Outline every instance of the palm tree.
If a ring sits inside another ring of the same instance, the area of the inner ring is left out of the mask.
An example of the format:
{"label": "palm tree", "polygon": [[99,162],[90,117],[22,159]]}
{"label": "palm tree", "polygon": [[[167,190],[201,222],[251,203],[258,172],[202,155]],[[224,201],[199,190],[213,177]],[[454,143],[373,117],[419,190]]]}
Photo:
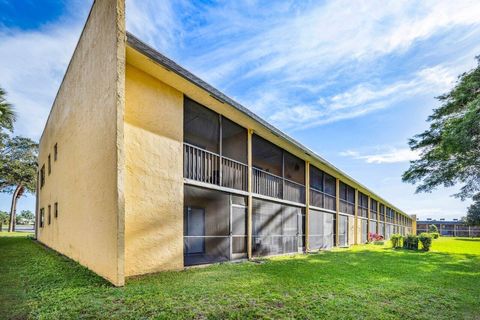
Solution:
{"label": "palm tree", "polygon": [[13,125],[16,119],[16,115],[11,104],[7,102],[5,98],[6,93],[0,86],[0,129],[4,128],[10,131],[13,131]]}

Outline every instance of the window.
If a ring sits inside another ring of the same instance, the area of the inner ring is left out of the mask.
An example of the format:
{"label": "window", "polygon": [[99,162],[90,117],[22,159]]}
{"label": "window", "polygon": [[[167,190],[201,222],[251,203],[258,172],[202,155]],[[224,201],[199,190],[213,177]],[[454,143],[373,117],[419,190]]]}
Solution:
{"label": "window", "polygon": [[49,153],[48,158],[48,173],[50,176],[51,172],[51,156]]}
{"label": "window", "polygon": [[44,226],[44,208],[41,208],[40,211],[40,217],[39,222],[40,228],[43,228]]}
{"label": "window", "polygon": [[40,171],[40,187],[42,188],[44,186],[45,182],[45,165],[42,165],[42,167]]}
{"label": "window", "polygon": [[58,202],[55,202],[54,207],[54,217],[57,218],[58,218]]}
{"label": "window", "polygon": [[48,205],[48,223],[50,226],[51,222],[51,205]]}
{"label": "window", "polygon": [[353,215],[354,214],[355,198],[355,189],[352,187],[342,182],[340,182],[340,195],[339,193],[340,201],[340,209],[339,207],[340,212],[341,212]]}
{"label": "window", "polygon": [[57,161],[58,155],[58,149],[57,142],[54,146],[54,161]]}

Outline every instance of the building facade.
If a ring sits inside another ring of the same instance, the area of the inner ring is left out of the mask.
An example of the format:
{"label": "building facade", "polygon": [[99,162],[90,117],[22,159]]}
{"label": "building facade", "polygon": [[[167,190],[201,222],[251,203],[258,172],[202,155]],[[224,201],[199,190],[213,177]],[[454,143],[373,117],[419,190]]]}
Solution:
{"label": "building facade", "polygon": [[417,234],[428,231],[430,225],[435,225],[439,231],[441,236],[464,237],[480,237],[480,226],[470,226],[461,221],[456,219],[449,221],[444,219],[436,220],[429,219],[425,220],[417,220]]}
{"label": "building facade", "polygon": [[192,265],[312,251],[365,243],[369,233],[381,234],[388,239],[392,233],[416,233],[416,220],[231,99],[145,44],[125,30],[125,6],[122,0],[96,0],[94,4],[55,100],[40,141],[36,236],[39,241],[79,262],[116,285],[123,285],[126,277],[166,270],[179,270]]}

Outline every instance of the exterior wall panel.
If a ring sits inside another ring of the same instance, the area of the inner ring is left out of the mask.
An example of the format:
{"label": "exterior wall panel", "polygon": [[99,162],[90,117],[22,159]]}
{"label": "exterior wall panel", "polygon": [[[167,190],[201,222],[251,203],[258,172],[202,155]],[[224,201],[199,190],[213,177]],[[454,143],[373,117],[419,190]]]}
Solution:
{"label": "exterior wall panel", "polygon": [[126,102],[125,125],[126,167],[125,217],[126,264],[125,269],[126,276],[169,270],[177,270],[183,268],[183,107],[183,94],[175,89],[127,64],[126,77]]}
{"label": "exterior wall panel", "polygon": [[[122,143],[123,127],[117,120],[122,117],[124,105],[124,81],[125,47],[124,6],[123,1],[111,0],[94,1],[92,9],[55,100],[40,141],[39,154],[39,165],[47,164],[49,153],[52,158],[51,174],[46,173],[46,181],[38,196],[37,217],[40,208],[44,208],[48,215],[48,205],[52,208],[50,224],[46,223],[44,227],[37,230],[37,237],[39,241],[59,252],[77,261],[117,285],[123,285],[123,225]],[[58,218],[54,218],[54,202],[58,202],[59,211]],[[53,159],[54,144],[58,145],[58,160]]]}

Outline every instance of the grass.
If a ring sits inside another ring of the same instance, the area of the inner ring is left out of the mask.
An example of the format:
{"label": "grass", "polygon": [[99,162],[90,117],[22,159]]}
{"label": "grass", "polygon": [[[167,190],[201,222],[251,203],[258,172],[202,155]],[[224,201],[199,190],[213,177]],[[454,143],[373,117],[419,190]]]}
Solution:
{"label": "grass", "polygon": [[431,252],[412,252],[392,249],[387,246],[369,245],[314,254],[272,258],[261,264],[255,263],[222,264],[179,272],[167,272],[130,279],[124,288],[116,288],[83,267],[27,238],[24,233],[7,236],[4,232],[0,236],[0,317],[19,319],[29,318],[42,319],[87,319],[110,318],[116,319],[209,318],[214,319],[239,318],[364,319],[480,319],[480,239],[456,238],[441,238],[434,241]]}

